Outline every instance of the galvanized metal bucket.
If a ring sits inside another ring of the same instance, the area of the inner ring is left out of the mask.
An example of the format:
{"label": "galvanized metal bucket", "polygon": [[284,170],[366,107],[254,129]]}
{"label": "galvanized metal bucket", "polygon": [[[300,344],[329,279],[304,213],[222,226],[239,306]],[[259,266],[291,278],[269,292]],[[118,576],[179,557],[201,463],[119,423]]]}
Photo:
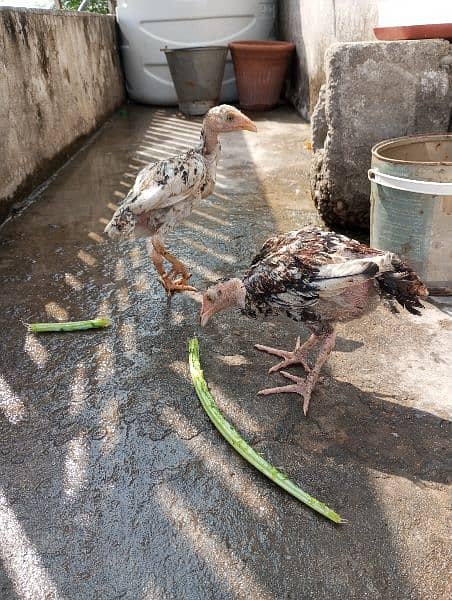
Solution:
{"label": "galvanized metal bucket", "polygon": [[203,115],[212,107],[217,104],[220,94],[228,48],[227,46],[208,46],[204,47],[162,49],[165,53],[178,98],[180,111],[188,115]]}
{"label": "galvanized metal bucket", "polygon": [[372,148],[372,168],[368,171],[371,183],[371,246],[396,252],[412,266],[430,287],[452,287],[452,134],[406,137],[383,141]]}

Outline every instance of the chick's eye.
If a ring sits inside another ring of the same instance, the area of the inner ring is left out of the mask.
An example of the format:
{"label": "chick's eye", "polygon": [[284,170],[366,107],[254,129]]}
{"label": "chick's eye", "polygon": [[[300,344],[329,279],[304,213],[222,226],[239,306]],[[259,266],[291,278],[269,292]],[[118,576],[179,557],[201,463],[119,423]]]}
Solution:
{"label": "chick's eye", "polygon": [[232,121],[234,117],[233,116],[232,114],[227,114],[226,118],[228,121]]}
{"label": "chick's eye", "polygon": [[206,298],[209,302],[213,302],[214,301],[214,297],[212,293],[210,293],[210,292],[206,294]]}

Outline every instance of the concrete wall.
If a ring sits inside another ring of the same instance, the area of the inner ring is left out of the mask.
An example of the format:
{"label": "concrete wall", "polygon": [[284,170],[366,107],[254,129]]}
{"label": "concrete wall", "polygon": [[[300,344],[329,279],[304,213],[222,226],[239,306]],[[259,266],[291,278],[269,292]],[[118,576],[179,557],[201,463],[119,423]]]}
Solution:
{"label": "concrete wall", "polygon": [[343,42],[375,40],[373,28],[377,23],[377,15],[376,0],[279,0],[279,24],[280,38],[294,42],[297,47],[297,58],[293,61],[291,77],[288,86],[287,95],[305,119],[309,118],[317,101],[320,87],[325,81],[324,58],[325,52],[329,46],[336,42]]}
{"label": "concrete wall", "polygon": [[80,141],[94,130],[124,99],[124,89],[117,48],[115,17],[57,11],[0,8],[0,219],[6,215],[11,204],[44,180]]}

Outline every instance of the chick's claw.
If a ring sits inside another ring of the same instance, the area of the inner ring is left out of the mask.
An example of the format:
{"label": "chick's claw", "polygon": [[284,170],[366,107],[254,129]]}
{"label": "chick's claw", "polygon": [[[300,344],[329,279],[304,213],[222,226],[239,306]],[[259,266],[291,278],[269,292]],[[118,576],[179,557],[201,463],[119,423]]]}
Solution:
{"label": "chick's claw", "polygon": [[315,382],[311,380],[302,378],[285,371],[281,371],[280,374],[295,383],[292,384],[259,390],[258,395],[266,395],[282,393],[295,393],[303,397],[303,411],[306,417],[313,388]]}
{"label": "chick's claw", "polygon": [[307,360],[310,350],[316,345],[317,341],[316,336],[312,335],[305,343],[301,345],[300,336],[297,339],[294,351],[288,351],[258,344],[254,347],[259,350],[282,358],[283,360],[269,369],[269,374],[292,365],[301,364],[307,373],[311,372],[311,368],[308,363]]}

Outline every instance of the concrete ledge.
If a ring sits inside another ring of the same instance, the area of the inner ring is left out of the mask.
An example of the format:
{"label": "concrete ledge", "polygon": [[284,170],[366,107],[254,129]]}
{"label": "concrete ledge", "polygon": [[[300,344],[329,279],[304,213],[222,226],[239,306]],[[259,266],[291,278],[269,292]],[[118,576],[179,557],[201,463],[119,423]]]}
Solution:
{"label": "concrete ledge", "polygon": [[450,62],[447,58],[452,52],[452,46],[445,40],[422,40],[418,41],[349,43],[335,44],[327,51],[325,59],[327,82],[312,119],[314,158],[311,171],[311,189],[316,206],[328,224],[351,225],[367,229],[369,225],[369,207],[370,185],[367,178],[367,172],[371,162],[371,147],[379,141],[400,136],[434,132],[446,132],[449,126],[452,100],[452,82]]}
{"label": "concrete ledge", "polygon": [[324,57],[327,49],[335,42],[352,42],[374,40],[373,28],[377,22],[377,0],[279,0],[279,31],[282,39],[296,43],[296,56],[292,62],[290,76],[286,91],[287,96],[304,118],[309,119],[317,101],[320,87],[325,81]]}
{"label": "concrete ledge", "polygon": [[84,139],[124,101],[125,95],[118,51],[115,19],[111,16],[59,11],[0,8],[0,133],[0,219],[6,215],[13,204],[46,178],[67,156],[77,143]]}

